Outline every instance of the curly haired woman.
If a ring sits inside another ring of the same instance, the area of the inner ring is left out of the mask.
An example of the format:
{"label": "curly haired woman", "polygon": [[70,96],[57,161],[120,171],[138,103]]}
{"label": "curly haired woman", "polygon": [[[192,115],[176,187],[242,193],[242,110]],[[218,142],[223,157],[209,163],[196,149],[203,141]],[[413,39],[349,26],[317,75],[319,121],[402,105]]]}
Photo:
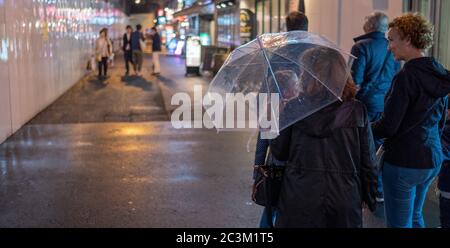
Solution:
{"label": "curly haired woman", "polygon": [[388,39],[389,43],[389,49],[397,60],[407,62],[393,80],[392,86],[385,100],[385,108],[381,119],[372,125],[374,136],[378,139],[385,139],[385,156],[382,170],[386,225],[390,227],[400,228],[425,227],[422,209],[430,184],[439,172],[443,158],[440,139],[445,122],[447,103],[447,95],[450,91],[450,76],[448,71],[437,61],[432,57],[425,57],[425,51],[432,46],[433,38],[433,27],[424,17],[419,14],[408,13],[394,19],[389,25]]}

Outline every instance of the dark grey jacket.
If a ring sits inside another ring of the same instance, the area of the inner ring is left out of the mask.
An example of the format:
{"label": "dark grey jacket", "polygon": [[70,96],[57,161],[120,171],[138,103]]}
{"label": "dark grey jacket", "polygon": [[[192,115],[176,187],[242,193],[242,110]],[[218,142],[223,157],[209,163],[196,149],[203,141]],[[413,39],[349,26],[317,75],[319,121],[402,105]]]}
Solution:
{"label": "dark grey jacket", "polygon": [[277,216],[276,227],[362,227],[362,203],[366,202],[371,210],[375,209],[376,176],[375,167],[375,149],[365,106],[359,101],[343,102],[337,102],[282,131],[279,137],[271,142],[272,153],[278,160],[288,160],[282,185]]}

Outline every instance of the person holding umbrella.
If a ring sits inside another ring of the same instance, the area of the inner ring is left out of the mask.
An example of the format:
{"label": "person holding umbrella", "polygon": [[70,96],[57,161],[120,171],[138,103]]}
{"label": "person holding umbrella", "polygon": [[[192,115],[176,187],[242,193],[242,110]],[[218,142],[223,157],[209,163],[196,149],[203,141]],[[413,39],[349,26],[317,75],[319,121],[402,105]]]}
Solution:
{"label": "person holding umbrella", "polygon": [[[274,187],[258,190],[258,184],[252,189],[252,198],[257,204],[274,206],[277,212],[274,227],[362,227],[362,207],[364,202],[372,211],[376,206],[375,198],[376,192],[375,151],[366,110],[363,104],[355,100],[356,88],[350,75],[350,67],[354,56],[342,51],[335,43],[320,35],[303,31],[291,32],[263,34],[256,39],[234,50],[211,82],[203,104],[217,130],[225,129],[223,123],[241,123],[247,115],[226,114],[217,119],[217,114],[226,110],[226,106],[237,104],[246,105],[245,97],[238,103],[235,97],[226,97],[230,94],[256,94],[262,97],[271,96],[265,100],[253,99],[258,107],[250,107],[248,116],[254,116],[256,111],[259,128],[264,131],[265,138],[279,137],[272,141],[270,148],[274,158],[280,161],[287,161],[279,195],[271,191]],[[222,108],[209,111],[210,103],[219,97],[226,100],[221,104]],[[257,192],[268,192],[267,197]],[[270,225],[272,219],[267,218]]]}
{"label": "person holding umbrella", "polygon": [[[289,102],[285,107],[290,113],[295,107],[318,106],[318,102],[335,97],[340,99],[282,130],[279,137],[271,141],[270,147],[273,155],[277,160],[287,161],[286,168],[277,207],[277,217],[275,227],[304,228],[357,228],[362,227],[362,209],[365,204],[374,212],[376,205],[376,190],[375,149],[366,109],[363,104],[355,99],[357,89],[348,71],[346,62],[340,53],[331,48],[318,46],[304,52],[299,63],[308,68],[301,71],[299,99]],[[333,83],[345,84],[341,95],[336,96],[330,89],[334,88]],[[343,75],[347,75],[345,82],[341,82],[330,80],[331,84],[324,83],[324,79],[344,79]],[[303,105],[296,105],[300,100]]]}

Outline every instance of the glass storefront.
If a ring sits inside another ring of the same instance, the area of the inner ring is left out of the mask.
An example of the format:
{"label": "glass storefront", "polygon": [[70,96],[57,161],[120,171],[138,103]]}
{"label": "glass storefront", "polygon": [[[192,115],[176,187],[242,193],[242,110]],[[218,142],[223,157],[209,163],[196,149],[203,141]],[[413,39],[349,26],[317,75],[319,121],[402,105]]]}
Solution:
{"label": "glass storefront", "polygon": [[240,45],[239,28],[239,7],[235,5],[231,6],[226,6],[217,10],[217,45],[220,47],[224,47],[228,48],[235,47]]}
{"label": "glass storefront", "polygon": [[287,14],[291,11],[295,9],[304,12],[304,0],[256,0],[256,7],[255,5],[257,16],[257,30],[258,35],[265,33],[286,32],[285,18]]}
{"label": "glass storefront", "polygon": [[447,69],[450,69],[450,50],[449,46],[450,42],[450,15],[447,13],[450,13],[450,1],[446,0],[447,1],[441,1],[440,10],[439,31],[438,40],[436,45],[437,47],[436,52],[437,50],[437,56]]}

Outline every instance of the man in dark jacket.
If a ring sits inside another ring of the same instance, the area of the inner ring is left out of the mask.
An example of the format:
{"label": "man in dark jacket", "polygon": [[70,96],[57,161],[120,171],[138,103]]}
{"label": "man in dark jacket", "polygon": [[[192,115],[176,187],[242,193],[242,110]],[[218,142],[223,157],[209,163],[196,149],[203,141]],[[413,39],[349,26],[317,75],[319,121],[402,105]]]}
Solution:
{"label": "man in dark jacket", "polygon": [[152,40],[152,55],[153,71],[152,75],[156,75],[160,74],[160,65],[159,56],[161,52],[161,39],[156,27],[153,27],[152,30],[151,38]]}
{"label": "man in dark jacket", "polygon": [[143,61],[143,49],[140,44],[146,41],[142,32],[142,27],[139,23],[137,26],[136,24],[136,31],[133,32],[131,36],[131,45],[133,60],[134,65],[134,69],[137,75],[141,77],[141,72]]}
{"label": "man in dark jacket", "polygon": [[[291,11],[285,20],[286,22],[287,31],[308,31],[308,26],[309,22],[307,16],[303,13],[299,11]],[[259,132],[257,141],[255,155],[255,159],[254,163],[256,168],[259,166],[266,164],[267,152],[270,144],[268,139],[262,139]],[[292,53],[292,49],[287,46],[277,50],[280,55],[272,57],[273,65],[278,64],[274,62],[278,59],[278,62],[290,62],[281,56],[287,53]],[[270,214],[268,218],[267,208],[265,208],[262,215],[260,223],[260,228],[268,228],[273,226],[273,221],[269,221]],[[273,159],[274,163],[277,165],[284,165],[284,162]],[[275,71],[283,69],[283,66],[279,66],[272,68]],[[272,217],[276,215],[276,211],[273,211]]]}
{"label": "man in dark jacket", "polygon": [[[365,34],[354,39],[355,43],[351,52],[356,58],[352,67],[352,75],[355,82],[360,88],[356,98],[364,103],[368,111],[369,122],[373,122],[379,120],[384,109],[384,98],[390,87],[393,78],[399,69],[401,65],[394,60],[392,53],[388,49],[388,41],[385,36],[385,32],[387,32],[389,20],[387,16],[381,12],[376,12],[366,17],[366,21],[363,27]],[[384,202],[382,190],[382,181],[381,174],[379,171],[378,182],[377,202]],[[383,140],[375,140],[377,149]]]}
{"label": "man in dark jacket", "polygon": [[126,76],[130,75],[129,74],[129,64],[130,62],[133,66],[132,52],[131,45],[131,37],[133,30],[131,26],[129,24],[126,28],[126,32],[123,36],[123,46],[122,48],[124,52],[124,56],[126,69]]}

